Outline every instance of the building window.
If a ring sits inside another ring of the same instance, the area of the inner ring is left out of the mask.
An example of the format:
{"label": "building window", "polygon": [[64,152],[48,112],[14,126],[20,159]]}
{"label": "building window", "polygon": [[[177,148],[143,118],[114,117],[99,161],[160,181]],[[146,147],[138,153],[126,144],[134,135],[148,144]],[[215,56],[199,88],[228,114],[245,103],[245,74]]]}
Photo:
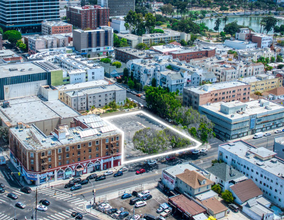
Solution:
{"label": "building window", "polygon": [[48,156],[52,155],[51,154],[51,150],[48,151]]}
{"label": "building window", "polygon": [[30,158],[34,158],[34,153],[30,152]]}
{"label": "building window", "polygon": [[79,145],[81,144],[77,145],[77,149],[81,149],[81,145]]}
{"label": "building window", "polygon": [[78,151],[78,157],[80,155],[80,151]]}
{"label": "building window", "polygon": [[107,137],[105,141],[107,143],[109,143],[109,139]]}
{"label": "building window", "polygon": [[91,149],[89,149],[89,152],[91,152]]}
{"label": "building window", "polygon": [[46,153],[42,152],[41,155],[44,156],[45,154]]}
{"label": "building window", "polygon": [[58,150],[58,153],[62,153],[62,149],[60,147]]}
{"label": "building window", "polygon": [[68,161],[67,159],[66,164],[69,164],[69,160]]}
{"label": "building window", "polygon": [[78,158],[78,163],[80,160],[80,158]]}
{"label": "building window", "polygon": [[99,141],[96,141],[96,145],[100,144],[99,143]]}
{"label": "building window", "polygon": [[108,149],[108,145],[106,145],[106,149]]}
{"label": "building window", "polygon": [[34,164],[34,160],[30,160],[32,165]]}
{"label": "building window", "polygon": [[108,150],[106,153],[106,156],[108,156]]}
{"label": "building window", "polygon": [[96,147],[96,151],[99,151],[99,147]]}
{"label": "building window", "polygon": [[48,162],[51,162],[51,158],[48,158]]}
{"label": "building window", "polygon": [[51,168],[51,165],[48,165],[48,168]]}
{"label": "building window", "polygon": [[116,153],[119,153],[119,149],[115,150],[118,152]]}
{"label": "building window", "polygon": [[117,142],[119,140],[119,136],[117,136],[116,138]]}
{"label": "building window", "polygon": [[63,163],[59,162],[58,165],[61,166],[62,164]]}
{"label": "building window", "polygon": [[88,144],[90,148],[92,146],[92,142],[90,142]]}
{"label": "building window", "polygon": [[69,158],[69,153],[67,153],[66,156],[66,158]]}
{"label": "building window", "polygon": [[99,157],[99,154],[96,154],[96,157]]}
{"label": "building window", "polygon": [[34,167],[32,165],[31,168],[32,172],[34,169]]}
{"label": "building window", "polygon": [[93,156],[89,155],[89,159],[93,158],[91,157]]}
{"label": "building window", "polygon": [[67,152],[71,149],[70,148],[68,145],[65,149],[66,153]]}
{"label": "building window", "polygon": [[58,159],[61,160],[61,155],[60,156],[59,154]]}

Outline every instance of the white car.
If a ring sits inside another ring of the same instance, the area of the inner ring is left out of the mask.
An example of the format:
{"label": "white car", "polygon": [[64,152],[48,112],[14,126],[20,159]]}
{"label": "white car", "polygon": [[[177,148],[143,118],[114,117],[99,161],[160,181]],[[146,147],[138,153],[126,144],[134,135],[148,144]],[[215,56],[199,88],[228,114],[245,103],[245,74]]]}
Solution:
{"label": "white car", "polygon": [[123,167],[118,170],[124,172],[129,170],[128,169],[127,167]]}
{"label": "white car", "polygon": [[153,165],[157,164],[157,161],[155,160],[148,160],[148,165]]}
{"label": "white car", "polygon": [[148,204],[144,201],[138,201],[137,203],[136,201],[135,207],[137,208],[142,207],[147,205]]}
{"label": "white car", "polygon": [[104,173],[104,175],[108,176],[106,175],[111,175],[115,172],[109,170]]}
{"label": "white car", "polygon": [[142,191],[143,196],[144,195],[146,195],[150,194],[150,191],[149,190],[146,190]]}
{"label": "white car", "polygon": [[195,149],[192,151],[192,154],[199,154],[201,152],[199,150]]}
{"label": "white car", "polygon": [[278,129],[277,130],[276,129],[274,133],[281,133],[282,131]]}
{"label": "white car", "polygon": [[201,153],[205,153],[209,150],[205,148],[204,148],[200,150]]}
{"label": "white car", "polygon": [[47,211],[47,207],[43,205],[38,205],[37,208],[37,210],[43,211]]}

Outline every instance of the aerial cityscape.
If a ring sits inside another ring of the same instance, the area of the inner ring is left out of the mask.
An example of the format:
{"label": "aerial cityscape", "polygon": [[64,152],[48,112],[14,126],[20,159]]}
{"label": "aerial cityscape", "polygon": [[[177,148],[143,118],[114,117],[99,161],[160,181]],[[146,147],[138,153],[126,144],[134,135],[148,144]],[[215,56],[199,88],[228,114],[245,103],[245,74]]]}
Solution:
{"label": "aerial cityscape", "polygon": [[118,219],[124,220],[284,220],[284,9],[284,0],[186,0],[182,1],[164,0],[160,2],[140,0],[0,0],[0,220],[67,220],[71,219],[102,220]]}

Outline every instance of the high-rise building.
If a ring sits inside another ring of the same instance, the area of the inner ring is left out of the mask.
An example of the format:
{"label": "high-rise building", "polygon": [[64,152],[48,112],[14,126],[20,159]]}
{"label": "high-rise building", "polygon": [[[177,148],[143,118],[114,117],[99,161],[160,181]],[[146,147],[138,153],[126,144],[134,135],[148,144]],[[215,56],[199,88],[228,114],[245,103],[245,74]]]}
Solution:
{"label": "high-rise building", "polygon": [[108,7],[109,9],[109,15],[112,16],[123,16],[127,15],[130,10],[135,11],[135,0],[98,0],[98,5],[99,5],[103,7]]}
{"label": "high-rise building", "polygon": [[13,29],[22,31],[21,33],[41,33],[41,25],[42,21],[47,20],[60,20],[59,11],[59,0],[24,0],[20,1],[12,0],[0,0],[0,26],[5,30]]}
{"label": "high-rise building", "polygon": [[67,10],[66,16],[67,14],[67,19],[69,19],[69,22],[76,27],[77,27],[84,30],[89,29],[95,29],[101,26],[106,26],[108,25],[109,17],[109,10],[107,7],[103,7],[96,5],[87,5],[89,6],[78,7],[80,6],[69,7],[65,10]]}
{"label": "high-rise building", "polygon": [[94,30],[86,30],[86,31],[79,29],[75,29],[73,32],[73,45],[77,51],[81,52],[82,55],[87,55],[87,54],[92,56],[97,55],[106,55],[108,52],[109,56],[114,50],[113,49],[113,30],[112,28],[107,26],[103,26],[98,29]]}

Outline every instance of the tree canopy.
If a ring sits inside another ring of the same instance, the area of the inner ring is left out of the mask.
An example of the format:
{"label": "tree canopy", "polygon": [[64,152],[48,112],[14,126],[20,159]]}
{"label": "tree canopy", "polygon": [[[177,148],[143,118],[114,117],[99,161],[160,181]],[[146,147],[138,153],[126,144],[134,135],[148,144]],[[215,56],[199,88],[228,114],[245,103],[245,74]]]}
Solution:
{"label": "tree canopy", "polygon": [[15,30],[9,30],[5,32],[4,31],[3,38],[4,40],[8,40],[10,43],[15,44],[16,44],[18,40],[21,40],[22,36],[20,32]]}
{"label": "tree canopy", "polygon": [[275,17],[271,16],[267,16],[267,17],[262,18],[261,23],[265,24],[264,25],[264,29],[267,33],[273,29],[276,25],[277,23],[277,19]]}

